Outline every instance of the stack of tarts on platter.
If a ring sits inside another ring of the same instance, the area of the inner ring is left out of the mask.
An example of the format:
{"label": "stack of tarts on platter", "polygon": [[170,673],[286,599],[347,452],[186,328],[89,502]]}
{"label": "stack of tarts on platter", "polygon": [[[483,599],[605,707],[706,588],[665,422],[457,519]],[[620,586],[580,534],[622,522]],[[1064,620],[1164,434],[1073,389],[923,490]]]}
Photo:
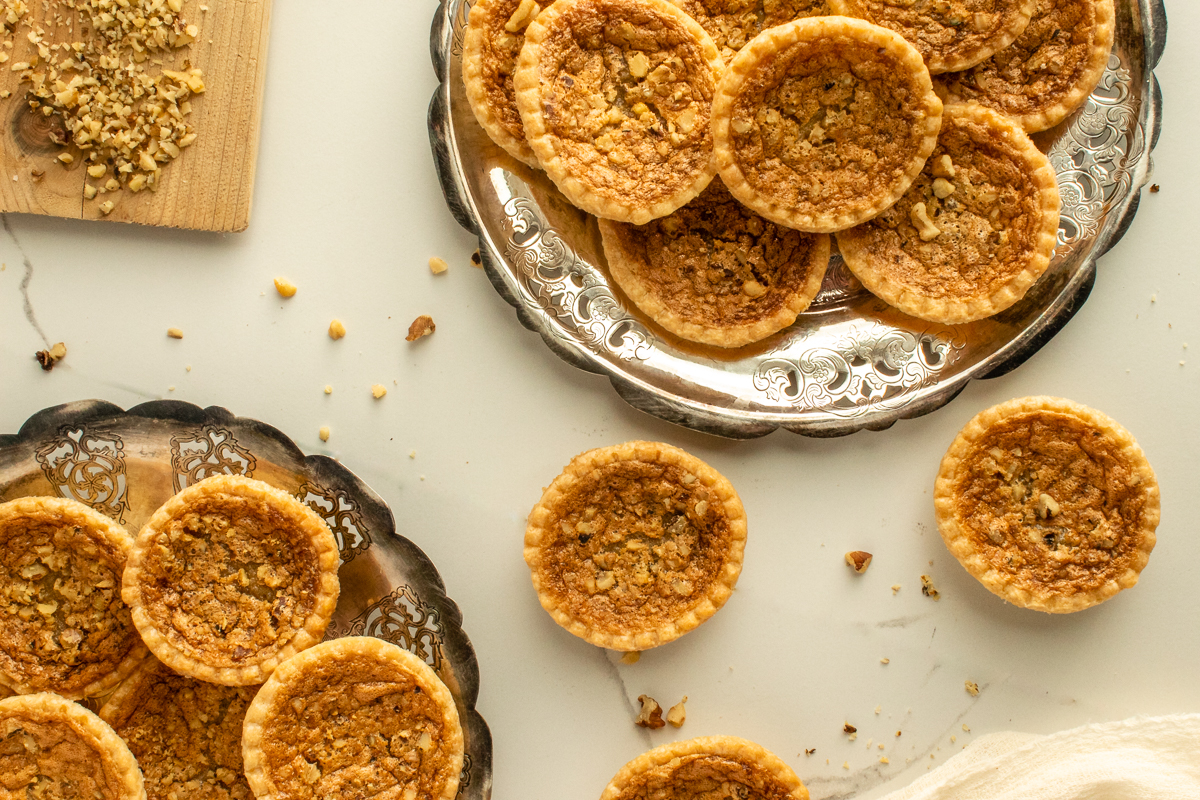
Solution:
{"label": "stack of tarts on platter", "polygon": [[910,316],[951,325],[983,319],[1016,304],[1049,266],[1057,238],[1059,199],[1054,171],[1028,135],[1057,125],[1083,103],[1102,77],[1114,40],[1114,0],[949,0],[920,4],[895,0],[579,0],[478,0],[470,10],[463,57],[463,82],[474,114],[491,139],[523,163],[542,170],[571,203],[597,217],[610,275],[633,304],[668,332],[689,341],[730,348],[757,342],[791,325],[818,293],[831,255],[831,233],[850,271],[873,293]]}

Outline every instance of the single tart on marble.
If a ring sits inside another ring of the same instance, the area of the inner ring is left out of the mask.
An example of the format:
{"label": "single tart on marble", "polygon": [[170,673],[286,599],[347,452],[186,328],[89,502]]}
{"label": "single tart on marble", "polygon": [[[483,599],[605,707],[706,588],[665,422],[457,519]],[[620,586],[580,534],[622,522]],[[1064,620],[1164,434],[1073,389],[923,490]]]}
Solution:
{"label": "single tart on marble", "polygon": [[965,71],[939,76],[938,89],[950,102],[976,101],[1017,119],[1028,133],[1049,129],[1063,120],[1086,100],[1103,76],[1114,44],[1115,16],[1113,0],[1038,0],[1037,9],[1025,30],[1011,45],[985,61]]}
{"label": "single tart on marble", "polygon": [[158,509],[136,537],[124,574],[122,595],[147,646],[167,667],[192,678],[225,685],[261,684],[279,663],[321,640],[337,603],[339,554],[335,538],[321,518],[294,497],[263,482],[239,476],[221,475],[207,478],[181,491]]}
{"label": "single tart on marble", "polygon": [[815,16],[823,16],[831,14],[829,0],[673,0],[700,24],[713,39],[726,63],[748,42],[764,30],[797,19]]}
{"label": "single tart on marble", "polygon": [[935,74],[965,69],[978,64],[1009,45],[1026,29],[1039,0],[943,0],[915,3],[910,0],[828,0],[835,14],[861,18],[895,31],[914,44],[925,60],[930,72]]}
{"label": "single tart on marble", "polygon": [[601,220],[599,226],[610,273],[617,284],[636,306],[669,332],[688,340],[723,347],[737,347],[760,340],[792,324],[820,290],[830,257],[830,240],[827,234],[807,234],[774,224],[741,205],[719,181],[711,184],[699,197],[672,214],[640,226]]}
{"label": "single tart on marble", "polygon": [[555,0],[528,26],[514,78],[517,103],[529,144],[546,173],[572,204],[595,216],[639,224],[670,213],[700,194],[715,174],[710,125],[712,96],[723,65],[715,44],[696,21],[666,0]]}
{"label": "single tart on marble", "polygon": [[464,740],[454,699],[435,672],[418,657],[396,645],[369,637],[347,637],[324,642],[283,663],[260,690],[245,716],[243,743],[246,776],[257,800],[304,800],[308,798],[416,798],[420,800],[454,800],[464,760]]}
{"label": "single tart on marble", "polygon": [[1021,607],[1052,613],[1069,613],[1093,606],[1136,584],[1154,546],[1160,515],[1159,489],[1152,469],[1130,433],[1104,414],[1068,400],[1050,397],[1028,397],[1011,400],[981,412],[962,429],[944,456],[935,485],[934,500],[939,530],[951,553],[991,592]]}
{"label": "single tart on marble", "polygon": [[517,58],[524,43],[524,31],[551,0],[542,0],[541,4],[531,0],[478,0],[471,6],[463,45],[462,72],[467,98],[478,122],[493,141],[512,156],[530,166],[538,168],[538,162],[526,139],[515,97],[513,81]]}
{"label": "single tart on marble", "polygon": [[746,516],[739,497],[727,480],[702,461],[677,448],[662,443],[633,441],[577,455],[544,492],[530,514],[523,552],[542,606],[560,626],[593,644],[619,651],[645,650],[676,639],[712,616],[727,601],[740,574],[746,537]]}
{"label": "single tart on marble", "polygon": [[977,104],[947,104],[936,149],[916,181],[896,204],[872,220],[837,234],[838,244],[847,266],[867,289],[896,308],[918,318],[950,324],[970,322],[994,315],[1018,302],[1046,270],[1056,247],[1060,202],[1055,173],[1052,166],[1015,121]]}
{"label": "single tart on marble", "polygon": [[121,577],[133,539],[118,523],[74,500],[45,497],[25,497],[0,504],[0,683],[18,694],[50,691],[71,699],[99,696],[115,687],[148,654],[120,594]]}
{"label": "single tart on marble", "polygon": [[255,686],[230,687],[204,682],[176,674],[151,656],[122,684],[99,711],[99,715],[127,745],[141,768],[148,800],[248,800],[253,797],[243,771],[242,734],[244,716],[259,687]]}
{"label": "single tart on marble", "polygon": [[130,750],[108,725],[82,706],[53,693],[33,693],[0,700],[0,797],[13,800],[20,798],[46,798],[50,800],[146,800],[141,772]]}
{"label": "single tart on marble", "polygon": [[752,742],[732,736],[712,736],[667,744],[653,749],[627,763],[614,777],[601,795],[601,800],[808,800],[809,793],[793,770],[771,752]]}
{"label": "single tart on marble", "polygon": [[841,17],[810,17],[768,29],[744,47],[730,63],[718,87],[713,109],[714,146],[721,178],[736,198],[769,220],[809,232],[835,232],[871,219],[900,199],[933,151],[942,117],[942,103],[932,89],[930,75],[918,51],[898,34],[865,21]]}

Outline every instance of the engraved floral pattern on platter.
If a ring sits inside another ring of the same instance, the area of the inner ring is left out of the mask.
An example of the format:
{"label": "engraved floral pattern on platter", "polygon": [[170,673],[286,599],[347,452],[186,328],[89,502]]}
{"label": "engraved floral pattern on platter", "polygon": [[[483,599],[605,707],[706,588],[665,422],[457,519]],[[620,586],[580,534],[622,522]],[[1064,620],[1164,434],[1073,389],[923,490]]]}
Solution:
{"label": "engraved floral pattern on platter", "polygon": [[511,233],[504,252],[508,261],[518,272],[530,302],[551,315],[558,324],[576,336],[593,352],[606,351],[625,361],[648,359],[656,339],[625,311],[597,270],[579,258],[571,247],[542,219],[534,201],[525,197],[513,197],[505,204],[504,210]]}
{"label": "engraved floral pattern on platter", "polygon": [[255,457],[237,442],[232,432],[213,426],[205,426],[200,433],[191,436],[179,435],[171,437],[171,461],[175,493],[206,478],[217,474],[241,475],[252,477],[256,463]]}
{"label": "engraved floral pattern on platter", "polygon": [[390,594],[370,606],[351,621],[344,629],[331,626],[325,638],[329,639],[345,636],[373,636],[393,643],[415,654],[441,674],[444,664],[443,643],[443,630],[439,610],[423,601],[410,585],[405,584],[398,587]]}
{"label": "engraved floral pattern on platter", "polygon": [[309,482],[302,485],[296,492],[296,497],[320,516],[326,523],[334,534],[338,544],[341,563],[346,564],[365,551],[371,546],[372,540],[358,507],[350,494],[340,489],[332,490],[325,489],[314,483]]}
{"label": "engraved floral pattern on platter", "polygon": [[120,523],[124,523],[124,516],[129,507],[126,496],[127,488],[124,448],[121,438],[114,433],[99,434],[90,432],[84,427],[63,426],[55,438],[37,449],[36,457],[46,477],[54,486],[59,496],[81,502]]}

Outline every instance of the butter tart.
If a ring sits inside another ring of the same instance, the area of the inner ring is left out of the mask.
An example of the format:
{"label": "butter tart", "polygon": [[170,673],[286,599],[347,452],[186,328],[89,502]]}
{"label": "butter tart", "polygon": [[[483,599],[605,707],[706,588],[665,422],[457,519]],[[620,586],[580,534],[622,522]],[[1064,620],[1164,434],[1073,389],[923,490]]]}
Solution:
{"label": "butter tart", "polygon": [[0,700],[0,798],[69,798],[115,800],[146,800],[141,773],[129,749],[107,724],[82,706],[53,693],[34,693]]}
{"label": "butter tart", "polygon": [[525,29],[525,41],[514,77],[517,104],[529,144],[545,172],[572,204],[595,216],[639,224],[669,214],[698,195],[715,175],[710,121],[713,93],[723,65],[716,46],[696,21],[666,0],[555,0]]}
{"label": "butter tart", "polygon": [[321,518],[294,497],[263,482],[239,476],[221,475],[205,479],[179,492],[158,509],[136,537],[124,573],[122,595],[147,646],[167,667],[192,678],[227,685],[261,684],[279,663],[321,640],[337,603],[339,554],[335,538]]}
{"label": "butter tart", "polygon": [[335,797],[353,800],[384,797],[423,800],[453,800],[457,793],[464,756],[464,740],[453,696],[431,668],[415,655],[395,645],[369,637],[348,637],[327,641],[301,653],[279,666],[261,689],[246,714],[243,741],[246,776],[257,800],[300,800]]}
{"label": "butter tart", "polygon": [[1104,414],[1068,400],[1051,397],[1028,397],[1011,400],[981,412],[962,429],[944,456],[935,485],[934,500],[939,531],[951,553],[991,592],[1021,607],[1052,613],[1068,613],[1091,607],[1136,584],[1154,546],[1160,515],[1159,487],[1147,459],[1129,432]]}
{"label": "butter tart", "polygon": [[727,601],[740,574],[746,537],[746,516],[739,497],[727,480],[702,461],[677,448],[662,443],[634,441],[577,455],[548,487],[529,516],[524,553],[540,603],[558,624],[592,644],[620,651],[645,650],[676,639],[713,615]]}
{"label": "butter tart", "polygon": [[713,109],[714,145],[720,176],[734,196],[764,217],[779,224],[809,232],[835,232],[871,219],[896,202],[910,186],[934,148],[942,117],[942,102],[933,91],[930,75],[918,51],[898,34],[865,21],[841,17],[812,17],[768,29],[745,46],[730,63],[718,87]]}
{"label": "butter tart", "polygon": [[50,691],[71,699],[99,696],[115,687],[148,653],[120,596],[121,577],[133,538],[113,520],[74,500],[45,497],[26,497],[0,504],[0,682],[18,694]]}
{"label": "butter tart", "polygon": [[1016,122],[978,104],[947,104],[937,147],[916,181],[896,204],[872,220],[837,234],[838,244],[847,266],[868,290],[904,312],[918,318],[950,324],[968,322],[991,316],[1017,303],[1046,270],[1056,247],[1060,202],[1055,173],[1050,164]]}

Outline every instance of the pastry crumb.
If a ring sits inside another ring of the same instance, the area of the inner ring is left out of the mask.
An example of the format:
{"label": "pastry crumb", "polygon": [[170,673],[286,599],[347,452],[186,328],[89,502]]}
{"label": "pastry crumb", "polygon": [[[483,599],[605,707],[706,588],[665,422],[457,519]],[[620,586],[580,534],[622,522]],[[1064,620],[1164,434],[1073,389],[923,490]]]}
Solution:
{"label": "pastry crumb", "polygon": [[807,747],[804,752],[806,756],[810,756],[814,754],[816,752],[816,748],[808,749]]}
{"label": "pastry crumb", "polygon": [[981,693],[977,683],[969,680],[965,681],[965,689],[972,697],[976,697]]}
{"label": "pastry crumb", "polygon": [[901,589],[901,585],[899,584],[895,584],[891,586],[891,588],[893,595],[897,594],[900,590]]}
{"label": "pastry crumb", "polygon": [[885,756],[881,756],[879,760],[880,764],[888,764],[890,763],[889,759]]}
{"label": "pastry crumb", "polygon": [[471,261],[473,267],[480,268],[483,266],[480,251],[477,249],[471,256]]}
{"label": "pastry crumb", "polygon": [[442,258],[434,256],[429,259],[428,264],[431,272],[436,275],[444,273],[449,269],[448,263]]}
{"label": "pastry crumb", "polygon": [[869,567],[873,558],[872,554],[864,551],[853,551],[845,553],[845,562],[858,574],[865,573]]}
{"label": "pastry crumb", "polygon": [[[638,663],[640,659],[641,655],[640,651],[630,651],[622,654],[620,660],[622,664],[630,665]],[[415,457],[415,450],[414,455]]]}
{"label": "pastry crumb", "polygon": [[666,723],[663,719],[661,706],[652,698],[645,694],[639,695],[638,700],[641,704],[641,708],[635,722],[638,726],[651,729],[657,729],[665,727]]}
{"label": "pastry crumb", "polygon": [[883,657],[879,660],[881,664],[886,665],[890,663],[890,658],[887,657]]}
{"label": "pastry crumb", "polygon": [[878,715],[880,714],[882,709],[881,705],[877,705],[874,710],[874,714]]}
{"label": "pastry crumb", "polygon": [[962,730],[969,733],[971,731],[970,727],[966,724],[964,723],[962,726]]}
{"label": "pastry crumb", "polygon": [[922,586],[922,594],[936,601],[940,599],[940,593],[935,587],[930,576],[928,575],[921,575],[920,578]]}
{"label": "pastry crumb", "polygon": [[326,385],[324,388],[324,392],[327,396],[328,395],[332,394],[333,389],[332,385]]}
{"label": "pastry crumb", "polygon": [[331,433],[329,426],[322,426],[319,430],[319,437],[322,442],[326,442],[329,440]]}
{"label": "pastry crumb", "polygon": [[182,339],[184,335],[182,329],[175,327],[170,327],[167,331],[167,337],[175,339]]}
{"label": "pastry crumb", "polygon": [[1161,186],[1156,183],[1151,185],[1149,189],[1150,193],[1159,193]]}
{"label": "pastry crumb", "polygon": [[376,399],[379,399],[383,397],[387,394],[387,388],[381,384],[376,384],[371,387],[372,396]]}
{"label": "pastry crumb", "polygon": [[329,323],[328,334],[332,340],[339,340],[346,335],[346,329],[344,325],[340,320],[335,318]]}
{"label": "pastry crumb", "polygon": [[40,350],[35,353],[35,358],[39,363],[44,371],[51,371],[57,363],[63,359],[67,353],[66,346],[62,341],[45,350]]}
{"label": "pastry crumb", "polygon": [[286,298],[291,298],[296,294],[298,287],[290,281],[282,277],[276,277],[274,280],[274,286],[280,296]]}
{"label": "pastry crumb", "polygon": [[844,770],[849,770],[849,766],[848,761],[845,761],[842,766]]}
{"label": "pastry crumb", "polygon": [[670,708],[666,715],[666,721],[673,727],[678,729],[684,724],[686,717],[685,705],[688,699],[685,694],[680,702]]}
{"label": "pastry crumb", "polygon": [[411,450],[410,449],[409,458],[411,459],[415,459],[417,455],[417,451],[415,449]]}
{"label": "pastry crumb", "polygon": [[410,326],[406,337],[406,341],[412,342],[434,333],[436,329],[435,323],[429,315],[421,315],[416,318]]}

